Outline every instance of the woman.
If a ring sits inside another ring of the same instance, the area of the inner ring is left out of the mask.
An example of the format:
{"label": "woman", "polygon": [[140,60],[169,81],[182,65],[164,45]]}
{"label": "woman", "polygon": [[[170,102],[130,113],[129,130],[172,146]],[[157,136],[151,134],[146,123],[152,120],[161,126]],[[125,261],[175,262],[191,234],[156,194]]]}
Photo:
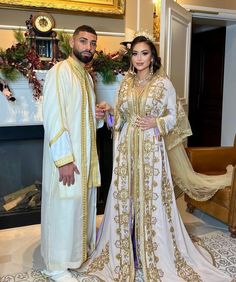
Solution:
{"label": "woman", "polygon": [[112,181],[110,189],[103,221],[99,231],[96,250],[81,271],[85,271],[89,275],[94,275],[105,281],[134,281],[136,272],[141,271],[146,282],[163,281],[167,282],[188,281],[194,282],[201,281],[208,282],[212,281],[217,282],[231,281],[231,279],[210,264],[195,248],[186,231],[178,212],[176,205],[168,160],[163,137],[173,129],[176,123],[176,96],[175,91],[169,79],[159,73],[160,64],[154,44],[147,37],[139,36],[132,41],[131,48],[132,53],[131,62],[131,71],[125,77],[121,84],[116,105],[114,131],[115,129],[115,150]]}

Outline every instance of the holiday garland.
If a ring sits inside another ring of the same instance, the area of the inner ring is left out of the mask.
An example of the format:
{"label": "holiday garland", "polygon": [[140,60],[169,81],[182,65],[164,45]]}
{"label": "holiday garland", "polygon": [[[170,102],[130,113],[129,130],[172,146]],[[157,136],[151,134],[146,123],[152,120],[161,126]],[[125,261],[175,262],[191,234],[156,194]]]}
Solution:
{"label": "holiday garland", "polygon": [[36,76],[36,70],[46,70],[51,68],[53,64],[52,62],[42,62],[35,49],[29,45],[28,41],[25,38],[21,30],[17,30],[19,31],[14,31],[14,35],[17,43],[4,51],[5,50],[0,50],[0,69],[2,74],[6,80],[14,81],[14,80],[18,79],[20,74],[21,74],[27,78],[29,82],[33,89],[33,96],[37,101],[42,94],[42,87]]}
{"label": "holiday garland", "polygon": [[103,83],[108,84],[112,83],[116,81],[116,76],[119,74],[124,74],[129,68],[129,63],[130,57],[129,50],[123,49],[122,49],[117,52],[110,54],[106,54],[102,51],[100,51],[96,53],[91,65],[90,70],[92,72],[99,73],[102,77],[102,79]]}
{"label": "holiday garland", "polygon": [[[47,61],[42,61],[34,48],[30,46],[30,44],[21,30],[13,31],[17,43],[6,50],[0,50],[0,69],[1,73],[6,80],[13,81],[19,78],[20,73],[21,74],[28,79],[30,85],[32,85],[33,91],[33,96],[36,100],[39,99],[42,94],[42,87],[36,76],[36,70],[48,70],[57,62]],[[102,51],[96,52],[93,61],[86,67],[94,78],[97,72],[102,76],[102,81],[106,84],[113,83],[116,79],[116,75],[120,73],[123,74],[129,69],[129,60],[130,56],[129,51],[126,47],[117,52],[110,54],[106,54]],[[69,43],[71,35],[63,32],[58,32],[59,48],[61,53],[60,57],[65,59],[71,54],[71,48]]]}

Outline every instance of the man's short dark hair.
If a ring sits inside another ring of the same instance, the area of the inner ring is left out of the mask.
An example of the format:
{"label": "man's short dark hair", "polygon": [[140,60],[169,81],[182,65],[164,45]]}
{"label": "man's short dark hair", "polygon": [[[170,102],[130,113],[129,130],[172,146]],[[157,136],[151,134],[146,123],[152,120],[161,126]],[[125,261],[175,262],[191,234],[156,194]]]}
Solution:
{"label": "man's short dark hair", "polygon": [[79,32],[84,31],[82,32],[87,32],[93,34],[97,36],[97,34],[95,30],[90,26],[86,25],[82,25],[82,26],[77,27],[74,32],[73,35],[74,36],[78,35]]}

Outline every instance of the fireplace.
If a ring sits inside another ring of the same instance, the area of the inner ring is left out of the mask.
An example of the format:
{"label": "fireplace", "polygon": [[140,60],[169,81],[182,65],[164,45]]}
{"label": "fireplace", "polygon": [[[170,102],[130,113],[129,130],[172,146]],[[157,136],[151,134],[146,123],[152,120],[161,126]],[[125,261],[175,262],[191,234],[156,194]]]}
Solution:
{"label": "fireplace", "polygon": [[[6,228],[32,224],[40,223],[40,204],[29,205],[29,202],[32,198],[29,194],[22,197],[22,199],[16,196],[10,202],[5,200],[9,195],[30,186],[38,189],[37,199],[39,198],[41,193],[42,171],[43,141],[43,125],[32,125],[30,126],[14,126],[0,127],[0,196],[1,209],[0,210],[0,228]],[[37,194],[33,192],[31,196],[35,196]]]}
{"label": "fireplace", "polygon": [[[0,94],[0,104],[1,108],[0,115],[0,229],[40,223],[40,203],[35,206],[23,205],[22,202],[26,204],[32,199],[25,197],[18,207],[13,201],[13,209],[10,204],[10,209],[6,210],[2,207],[6,204],[6,196],[23,189],[33,188],[32,194],[37,188],[39,192],[38,198],[41,192],[42,172],[43,144],[43,140],[44,132],[42,122],[42,99],[35,101],[32,96],[32,90],[26,79],[22,77],[15,82],[9,84],[10,87],[16,100],[14,103],[9,102],[4,96]],[[98,190],[97,207],[97,214],[103,214],[111,180],[112,170],[112,146],[111,131],[105,126],[97,131],[97,143],[101,173],[101,186]],[[43,83],[45,73],[37,73],[42,76],[41,82]]]}
{"label": "fireplace", "polygon": [[[39,190],[39,194],[41,194],[42,173],[43,141],[44,131],[42,125],[31,125],[27,126],[16,126],[0,127],[0,214],[0,229],[40,223],[40,204],[37,203],[35,206],[29,206],[29,202],[35,194],[27,195],[14,207],[15,203],[13,199],[13,209],[10,201],[10,210],[4,210],[3,205],[7,203],[3,200],[10,194],[18,192],[24,189],[35,187]],[[100,165],[101,173],[101,182],[102,186],[98,188],[97,211],[98,214],[103,214],[111,179],[112,167],[112,145],[111,132],[105,126],[97,131],[97,141]]]}

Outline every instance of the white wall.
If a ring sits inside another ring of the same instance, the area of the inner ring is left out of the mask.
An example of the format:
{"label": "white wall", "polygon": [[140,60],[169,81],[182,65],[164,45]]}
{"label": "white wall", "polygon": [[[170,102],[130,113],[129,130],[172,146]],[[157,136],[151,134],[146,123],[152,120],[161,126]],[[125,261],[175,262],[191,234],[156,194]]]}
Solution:
{"label": "white wall", "polygon": [[236,133],[236,24],[231,26],[228,26],[226,30],[225,61],[224,85],[223,111],[222,114],[222,130],[221,145],[226,146],[233,144],[234,137]]}

